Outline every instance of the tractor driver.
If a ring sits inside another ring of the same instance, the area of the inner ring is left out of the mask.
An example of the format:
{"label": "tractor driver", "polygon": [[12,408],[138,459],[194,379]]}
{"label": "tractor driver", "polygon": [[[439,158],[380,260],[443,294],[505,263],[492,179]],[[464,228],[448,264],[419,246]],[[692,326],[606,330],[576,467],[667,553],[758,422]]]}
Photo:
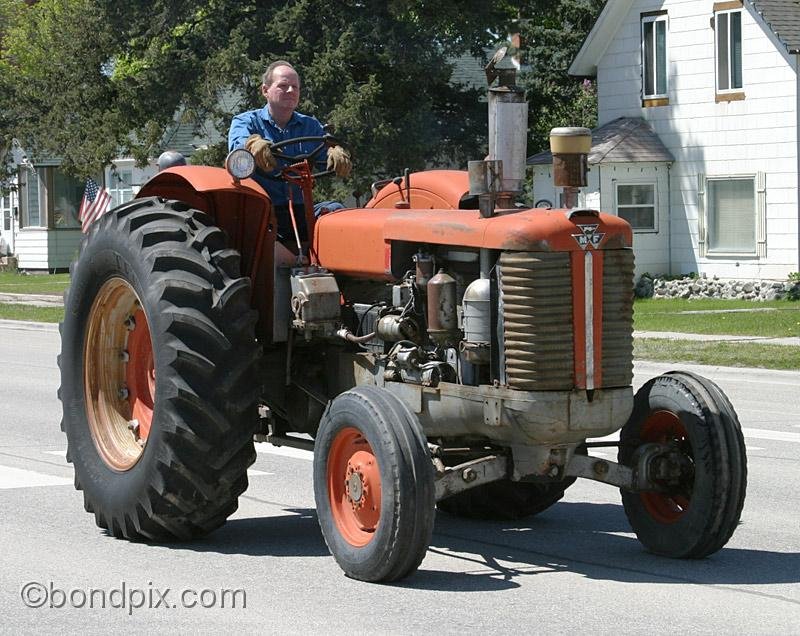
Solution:
{"label": "tractor driver", "polygon": [[[268,65],[262,79],[261,92],[267,102],[266,106],[260,109],[245,112],[234,117],[229,130],[229,151],[239,148],[245,148],[253,154],[257,165],[263,172],[275,176],[278,167],[287,163],[274,157],[271,151],[271,144],[299,137],[325,135],[323,127],[316,118],[296,112],[300,96],[300,77],[290,63],[280,60]],[[301,240],[307,239],[304,205],[300,189],[281,179],[268,178],[263,174],[256,173],[254,177],[270,196],[278,222],[277,233],[280,241],[294,236],[289,213],[289,196],[291,199]],[[351,170],[350,155],[340,146],[335,146],[323,151],[318,158],[318,162],[326,162],[327,168],[340,177],[347,177]],[[302,142],[282,148],[288,155],[297,155],[312,151],[317,144],[313,142]],[[339,204],[328,204],[329,208],[342,206]]]}

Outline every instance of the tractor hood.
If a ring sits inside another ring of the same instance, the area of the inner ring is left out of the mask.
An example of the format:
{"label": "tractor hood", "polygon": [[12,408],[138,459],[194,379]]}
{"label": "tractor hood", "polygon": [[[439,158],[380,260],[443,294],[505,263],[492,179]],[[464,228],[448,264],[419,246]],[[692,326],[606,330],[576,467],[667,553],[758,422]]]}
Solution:
{"label": "tractor hood", "polygon": [[509,251],[562,252],[601,249],[617,249],[631,247],[632,233],[629,223],[615,216],[591,210],[551,210],[539,209],[500,211],[493,217],[483,218],[477,210],[452,210],[346,209],[320,217],[316,226],[314,245],[320,265],[334,272],[359,277],[380,277],[391,280],[401,274],[391,272],[391,251],[393,242],[458,246]]}

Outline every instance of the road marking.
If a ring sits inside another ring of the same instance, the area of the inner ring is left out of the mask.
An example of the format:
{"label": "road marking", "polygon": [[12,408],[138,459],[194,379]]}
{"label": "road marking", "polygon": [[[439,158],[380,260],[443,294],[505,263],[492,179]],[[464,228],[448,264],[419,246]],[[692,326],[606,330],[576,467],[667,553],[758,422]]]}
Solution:
{"label": "road marking", "polygon": [[310,461],[313,461],[313,452],[286,446],[277,447],[267,443],[264,442],[260,443],[256,443],[255,446],[258,453],[262,453],[282,456]]}
{"label": "road marking", "polygon": [[66,449],[62,450],[58,450],[44,451],[45,453],[54,455],[59,456],[66,457],[66,453],[67,453]]}
{"label": "road marking", "polygon": [[43,486],[70,485],[74,482],[72,479],[55,476],[28,470],[3,466],[0,466],[0,489],[8,489]]}
{"label": "road marking", "polygon": [[250,476],[271,476],[275,474],[276,473],[262,471],[254,469],[248,469],[247,471],[247,475]]}
{"label": "road marking", "polygon": [[784,432],[765,429],[743,428],[743,433],[746,438],[771,440],[800,443],[800,433]]}
{"label": "road marking", "polygon": [[[800,433],[775,431],[767,429],[747,428],[741,428],[745,438],[771,440],[800,443]],[[593,438],[589,441],[619,441],[619,431],[603,437],[599,438]],[[764,450],[757,447],[747,447],[753,450]]]}

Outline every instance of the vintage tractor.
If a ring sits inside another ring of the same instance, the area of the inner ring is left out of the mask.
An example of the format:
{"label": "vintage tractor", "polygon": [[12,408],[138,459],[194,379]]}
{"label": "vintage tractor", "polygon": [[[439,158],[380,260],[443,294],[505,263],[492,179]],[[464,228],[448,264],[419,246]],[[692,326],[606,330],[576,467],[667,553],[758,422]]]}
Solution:
{"label": "vintage tractor", "polygon": [[[393,581],[416,571],[429,545],[436,508],[467,517],[519,518],[546,510],[578,476],[618,486],[629,522],[647,550],[672,557],[703,558],[724,546],[738,524],[746,489],[746,459],[741,429],[732,405],[713,382],[686,372],[672,372],[648,381],[634,396],[632,388],[632,232],[623,219],[591,209],[523,209],[514,203],[524,164],[524,107],[519,91],[507,83],[490,90],[490,161],[471,162],[469,171],[430,170],[379,183],[365,208],[338,210],[315,219],[306,205],[310,241],[277,242],[271,200],[252,178],[253,159],[245,150],[233,152],[224,168],[185,166],[162,171],[146,184],[136,199],[110,211],[92,225],[73,268],[62,332],[60,396],[69,455],[87,509],[108,533],[133,540],[187,540],[215,530],[235,511],[255,455],[253,439],[312,450],[315,499],[320,526],[332,554],[348,576],[369,581]],[[554,134],[556,171],[570,195],[579,184],[587,143],[580,130]],[[325,136],[311,153],[294,157],[281,175],[311,195],[313,158],[336,140]],[[591,455],[593,447],[618,445],[618,463]],[[619,441],[590,441],[621,430]]]}

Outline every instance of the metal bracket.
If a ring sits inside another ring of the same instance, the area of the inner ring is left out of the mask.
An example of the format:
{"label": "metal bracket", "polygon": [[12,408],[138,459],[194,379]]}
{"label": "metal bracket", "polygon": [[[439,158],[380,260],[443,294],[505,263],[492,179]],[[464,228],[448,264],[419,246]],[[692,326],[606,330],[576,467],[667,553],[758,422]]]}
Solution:
{"label": "metal bracket", "polygon": [[682,467],[670,456],[672,448],[656,443],[642,444],[636,451],[633,458],[633,468],[597,457],[574,454],[565,469],[565,475],[590,479],[622,488],[634,492],[655,491],[662,490],[662,486],[655,482],[653,478],[661,480],[678,476],[672,474],[676,469],[679,473]]}
{"label": "metal bracket", "polygon": [[509,474],[507,457],[493,455],[463,463],[453,467],[443,467],[440,462],[434,462],[438,469],[435,484],[436,501],[439,501],[460,492],[485,484],[507,478]]}
{"label": "metal bracket", "polygon": [[635,482],[635,475],[634,470],[626,466],[599,458],[574,453],[565,470],[565,475],[585,478],[617,486],[631,491]]}

